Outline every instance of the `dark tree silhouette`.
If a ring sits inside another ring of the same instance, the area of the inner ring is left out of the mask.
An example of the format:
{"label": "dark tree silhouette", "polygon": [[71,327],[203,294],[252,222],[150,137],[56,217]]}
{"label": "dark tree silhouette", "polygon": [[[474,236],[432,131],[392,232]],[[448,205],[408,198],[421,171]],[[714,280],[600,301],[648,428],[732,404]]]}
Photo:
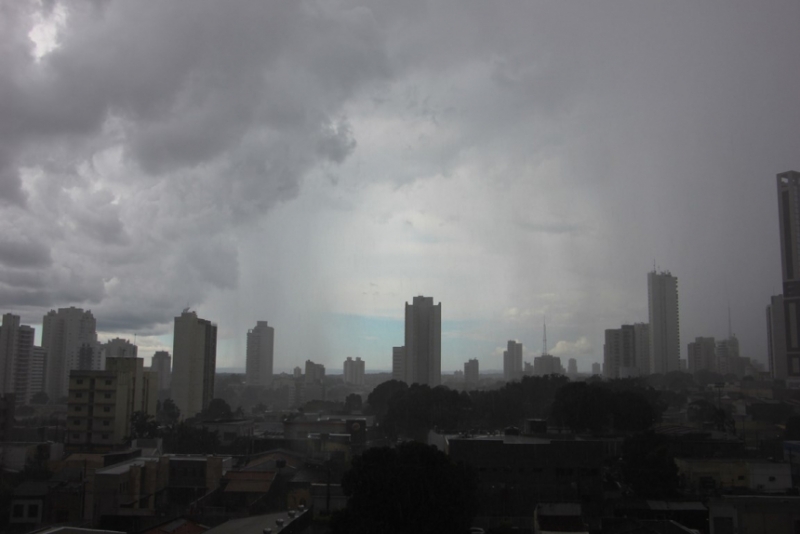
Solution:
{"label": "dark tree silhouette", "polygon": [[202,413],[202,419],[210,421],[213,420],[223,420],[232,418],[232,410],[228,402],[220,398],[213,398],[207,408]]}
{"label": "dark tree silhouette", "polygon": [[408,386],[403,382],[395,380],[389,380],[378,385],[368,396],[367,400],[370,413],[376,415],[379,419],[383,418],[388,410],[390,400],[397,394],[407,390]]}
{"label": "dark tree silhouette", "polygon": [[172,399],[168,398],[162,403],[156,417],[160,423],[168,425],[175,425],[180,419],[180,410]]}
{"label": "dark tree silhouette", "polygon": [[142,438],[146,439],[159,437],[159,426],[154,417],[141,411],[137,411],[132,414],[131,421],[131,432],[130,439],[137,439]]}
{"label": "dark tree silhouette", "polygon": [[476,476],[470,468],[452,463],[446,455],[433,447],[408,441],[395,448],[374,448],[355,458],[352,467],[343,477],[342,487],[349,500],[346,508],[335,515],[331,524],[334,533],[366,534],[378,532],[388,534],[402,533],[441,534],[467,532],[477,509]]}
{"label": "dark tree silhouette", "polygon": [[361,410],[363,402],[361,396],[357,394],[353,393],[348,395],[345,399],[344,408],[345,413],[350,414]]}

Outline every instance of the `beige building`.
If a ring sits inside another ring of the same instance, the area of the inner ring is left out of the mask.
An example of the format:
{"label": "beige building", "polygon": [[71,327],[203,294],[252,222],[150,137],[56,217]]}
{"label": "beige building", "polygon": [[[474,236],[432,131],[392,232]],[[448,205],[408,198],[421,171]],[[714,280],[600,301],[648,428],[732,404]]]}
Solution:
{"label": "beige building", "polygon": [[180,410],[182,418],[194,417],[205,409],[213,399],[216,361],[217,326],[209,321],[199,318],[196,313],[186,309],[174,322],[173,369],[171,384],[172,398]]}
{"label": "beige building", "polygon": [[79,370],[70,372],[66,435],[66,447],[68,451],[82,451],[89,452],[108,451],[123,444],[131,432],[131,420],[134,412],[140,411],[152,416],[156,415],[157,391],[152,387],[152,383],[157,382],[157,378],[144,371],[142,358],[110,358],[106,360],[107,369],[103,371]]}
{"label": "beige building", "polygon": [[272,385],[273,371],[274,328],[269,326],[267,321],[258,321],[255,328],[248,331],[247,336],[246,375],[247,385],[254,386],[263,386],[268,387]]}

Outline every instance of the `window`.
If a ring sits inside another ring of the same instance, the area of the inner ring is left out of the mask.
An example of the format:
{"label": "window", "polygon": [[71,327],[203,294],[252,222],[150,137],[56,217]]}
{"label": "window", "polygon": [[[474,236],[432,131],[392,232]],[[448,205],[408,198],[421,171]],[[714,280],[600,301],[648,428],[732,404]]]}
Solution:
{"label": "window", "polygon": [[745,480],[745,476],[743,475],[739,475],[738,478],[738,480],[743,480],[741,481]]}
{"label": "window", "polygon": [[75,409],[76,412],[81,412],[82,410],[82,406],[76,406]]}
{"label": "window", "polygon": [[105,393],[104,396],[104,398],[109,399],[111,398],[111,394],[109,393]]}
{"label": "window", "polygon": [[81,423],[77,420],[73,420],[73,425],[78,425]]}
{"label": "window", "polygon": [[83,379],[77,379],[76,382],[78,385],[82,385],[83,383]]}
{"label": "window", "polygon": [[104,406],[103,410],[105,411],[103,412],[110,412],[111,410],[112,409],[108,406]]}
{"label": "window", "polygon": [[81,392],[77,392],[75,395],[76,398],[82,398],[83,396]]}
{"label": "window", "polygon": [[112,380],[108,379],[110,380],[105,380],[105,385],[110,385],[112,384]]}
{"label": "window", "polygon": [[771,482],[774,482],[776,479],[776,477],[772,476],[770,476],[768,480]]}
{"label": "window", "polygon": [[109,434],[102,434],[102,439],[109,439]]}
{"label": "window", "polygon": [[24,505],[20,504],[15,504],[13,510],[13,516],[16,517],[20,518],[24,517]]}
{"label": "window", "polygon": [[110,424],[110,422],[108,420],[104,420],[103,422],[103,426],[109,426]]}
{"label": "window", "polygon": [[39,505],[37,504],[30,504],[28,508],[28,517],[30,518],[34,518],[38,517],[39,511]]}

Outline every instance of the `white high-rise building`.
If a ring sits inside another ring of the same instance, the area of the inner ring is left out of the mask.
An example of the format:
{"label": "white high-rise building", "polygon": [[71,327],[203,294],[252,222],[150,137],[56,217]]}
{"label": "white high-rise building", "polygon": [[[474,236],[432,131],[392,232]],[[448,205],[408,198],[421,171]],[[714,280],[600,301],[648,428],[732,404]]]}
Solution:
{"label": "white high-rise building", "polygon": [[267,321],[257,321],[256,327],[248,331],[247,336],[246,377],[247,385],[254,386],[262,386],[271,387],[273,376],[274,328],[269,326]]}
{"label": "white high-rise building", "polygon": [[102,370],[102,362],[95,353],[99,354],[96,330],[96,321],[91,312],[79,308],[72,307],[49,311],[43,318],[42,347],[47,353],[45,384],[45,391],[50,399],[56,402],[61,398],[67,396],[69,385],[69,372],[88,366],[92,370]]}
{"label": "white high-rise building", "polygon": [[171,390],[172,398],[181,412],[181,418],[193,417],[207,408],[213,398],[216,360],[217,326],[209,321],[199,318],[196,313],[186,309],[174,322],[173,368]]}
{"label": "white high-rise building", "polygon": [[668,272],[659,272],[653,271],[648,273],[649,331],[650,372],[662,374],[680,370],[680,344],[678,296],[677,279]]}
{"label": "white high-rise building", "polygon": [[365,362],[358,356],[354,361],[350,356],[343,362],[343,371],[344,383],[353,385],[364,386]]}
{"label": "white high-rise building", "polygon": [[520,380],[523,373],[523,365],[522,361],[523,355],[523,344],[512,340],[507,341],[507,349],[503,354],[503,360],[504,380],[511,381]]}
{"label": "white high-rise building", "polygon": [[158,387],[159,391],[166,391],[170,390],[171,384],[171,357],[168,351],[157,351],[153,356],[151,362],[151,370],[158,372]]}
{"label": "white high-rise building", "polygon": [[413,298],[412,304],[405,303],[405,382],[410,385],[415,383],[428,385],[432,387],[440,385],[441,381],[441,303],[435,305],[432,297],[417,296]]}
{"label": "white high-rise building", "polygon": [[774,362],[779,365],[785,365],[785,370],[775,370],[776,375],[785,375],[786,387],[792,389],[800,389],[800,172],[789,171],[777,175],[777,186],[779,213],[781,260],[783,287],[783,308],[785,364],[781,356]]}

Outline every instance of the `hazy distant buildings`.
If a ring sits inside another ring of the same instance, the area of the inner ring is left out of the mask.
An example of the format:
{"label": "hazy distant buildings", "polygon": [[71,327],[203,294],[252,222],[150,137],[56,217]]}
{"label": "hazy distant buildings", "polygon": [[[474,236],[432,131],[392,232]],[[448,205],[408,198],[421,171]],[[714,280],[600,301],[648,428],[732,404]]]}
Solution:
{"label": "hazy distant buildings", "polygon": [[680,369],[680,349],[678,296],[677,279],[668,272],[659,272],[653,271],[648,273],[649,331],[650,373],[658,373],[663,374]]}
{"label": "hazy distant buildings", "polygon": [[706,370],[716,372],[717,368],[716,340],[712,337],[697,337],[694,342],[689,343],[687,349],[688,371],[693,374],[701,370]]}
{"label": "hazy distant buildings", "polygon": [[325,375],[325,368],[323,364],[317,364],[310,360],[305,361],[305,383],[320,383],[324,381]]}
{"label": "hazy distant buildings", "polygon": [[633,325],[623,325],[618,329],[606,329],[605,334],[603,372],[607,378],[625,378],[643,375],[650,366],[643,362],[649,361],[649,329],[647,324],[637,323]]}
{"label": "hazy distant buildings", "polygon": [[274,328],[269,326],[267,321],[257,321],[256,327],[248,331],[247,336],[246,375],[247,385],[271,387],[273,376]]}
{"label": "hazy distant buildings", "polygon": [[504,379],[507,381],[513,381],[521,379],[523,372],[523,364],[522,360],[523,354],[523,344],[513,340],[509,340],[507,344],[507,349],[503,354],[503,361]]}
{"label": "hazy distant buildings", "polygon": [[774,379],[781,380],[786,380],[788,372],[786,348],[785,321],[783,295],[771,296],[771,300],[766,310],[769,372]]}
{"label": "hazy distant buildings", "polygon": [[786,383],[788,388],[800,388],[800,172],[789,171],[777,175],[777,187],[779,211],[780,242],[782,266],[784,321],[786,364]]}
{"label": "hazy distant buildings", "polygon": [[169,352],[165,351],[157,351],[153,356],[151,362],[151,369],[158,373],[158,389],[161,391],[166,391],[170,390],[171,378],[171,359]]}
{"label": "hazy distant buildings", "polygon": [[592,375],[601,375],[601,364],[596,362],[592,363]]}
{"label": "hazy distant buildings", "polygon": [[354,361],[350,356],[343,362],[343,371],[344,383],[351,385],[363,386],[365,379],[365,362],[358,356]]}
{"label": "hazy distant buildings", "polygon": [[566,373],[561,363],[560,358],[547,354],[542,354],[542,355],[534,358],[533,373],[536,376],[543,376],[553,374],[558,374],[562,375]]}
{"label": "hazy distant buildings", "polygon": [[568,376],[573,377],[577,376],[577,362],[575,358],[569,358],[568,363],[567,372]]}
{"label": "hazy distant buildings", "polygon": [[69,372],[83,367],[98,370],[103,369],[97,344],[96,321],[91,312],[78,308],[71,307],[50,311],[43,317],[42,334],[42,347],[47,353],[45,384],[45,391],[51,400],[56,401],[68,394]]}
{"label": "hazy distant buildings", "polygon": [[174,320],[173,368],[171,388],[172,399],[180,410],[182,419],[192,417],[203,411],[213,398],[216,361],[217,326],[209,321],[197,317],[197,313],[187,310]]}
{"label": "hazy distant buildings", "polygon": [[134,344],[127,340],[119,338],[115,338],[110,340],[103,345],[103,349],[105,350],[105,358],[134,358],[138,356],[138,347]]}
{"label": "hazy distant buildings", "polygon": [[471,359],[464,363],[464,378],[465,386],[476,386],[479,381],[479,360],[475,359]]}
{"label": "hazy distant buildings", "polygon": [[440,385],[441,381],[441,303],[434,305],[432,297],[416,296],[411,304],[406,303],[405,310],[405,382],[410,385],[415,383],[428,385],[432,387]]}
{"label": "hazy distant buildings", "polygon": [[739,341],[733,334],[729,339],[718,341],[716,345],[716,371],[721,374],[734,374],[740,377],[744,374],[742,367],[744,362],[740,361]]}

